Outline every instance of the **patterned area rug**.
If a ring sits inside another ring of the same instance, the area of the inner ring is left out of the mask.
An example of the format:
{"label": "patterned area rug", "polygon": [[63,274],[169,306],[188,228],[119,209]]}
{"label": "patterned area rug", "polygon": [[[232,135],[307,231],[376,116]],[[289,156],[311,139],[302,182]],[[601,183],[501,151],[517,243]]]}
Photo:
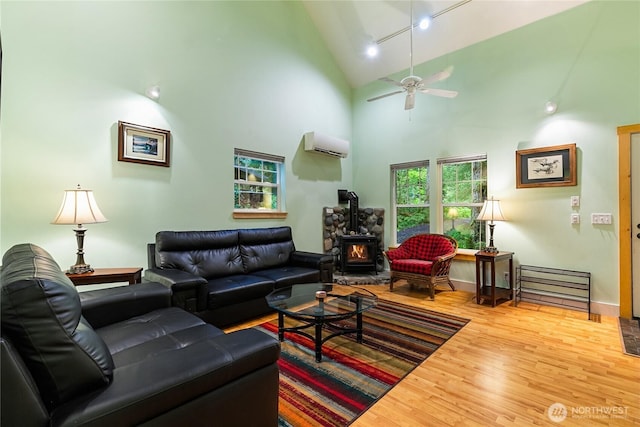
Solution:
{"label": "patterned area rug", "polygon": [[[383,300],[379,300],[376,307],[366,312],[363,317],[364,331],[363,343],[357,343],[354,334],[345,335],[329,339],[323,346],[323,358],[321,363],[315,362],[313,343],[307,338],[294,334],[286,334],[279,363],[280,375],[279,426],[347,426],[465,325],[469,320],[454,316]],[[266,332],[277,337],[277,320],[258,326]],[[355,319],[341,321],[341,326],[352,327]],[[328,327],[324,332],[324,337],[331,333]],[[287,326],[294,325],[292,320]]]}
{"label": "patterned area rug", "polygon": [[619,320],[619,326],[624,352],[627,354],[635,356],[640,356],[640,320],[636,319],[628,319],[620,317]]}

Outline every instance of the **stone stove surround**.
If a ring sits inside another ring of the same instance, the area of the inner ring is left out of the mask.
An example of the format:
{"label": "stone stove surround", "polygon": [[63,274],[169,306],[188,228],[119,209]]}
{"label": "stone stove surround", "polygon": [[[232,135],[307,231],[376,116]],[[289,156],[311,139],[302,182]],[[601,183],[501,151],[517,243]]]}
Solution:
{"label": "stone stove surround", "polygon": [[350,216],[350,212],[348,207],[339,206],[323,208],[323,249],[325,254],[331,254],[334,258],[334,264],[335,268],[339,268],[341,264],[340,259],[340,236],[347,235],[364,235],[375,236],[377,240],[378,253],[376,256],[377,271],[382,271],[384,267],[384,260],[382,254],[384,250],[384,208],[358,208],[358,224],[354,228],[357,232],[351,231]]}

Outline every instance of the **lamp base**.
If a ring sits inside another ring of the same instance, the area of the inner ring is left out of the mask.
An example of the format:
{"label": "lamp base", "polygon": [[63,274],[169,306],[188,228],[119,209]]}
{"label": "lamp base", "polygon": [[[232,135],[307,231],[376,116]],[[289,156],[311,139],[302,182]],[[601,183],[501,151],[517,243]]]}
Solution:
{"label": "lamp base", "polygon": [[91,272],[95,271],[94,270],[89,264],[78,264],[71,266],[67,272],[67,273],[72,274],[81,274]]}
{"label": "lamp base", "polygon": [[483,252],[490,253],[497,253],[499,252],[498,248],[497,248],[493,246],[488,246],[483,249]]}

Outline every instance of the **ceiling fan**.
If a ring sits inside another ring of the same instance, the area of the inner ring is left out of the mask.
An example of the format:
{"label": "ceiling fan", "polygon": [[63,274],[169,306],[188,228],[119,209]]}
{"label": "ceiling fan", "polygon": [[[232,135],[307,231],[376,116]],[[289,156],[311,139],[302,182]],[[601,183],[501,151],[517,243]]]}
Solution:
{"label": "ceiling fan", "polygon": [[453,70],[451,66],[424,79],[420,77],[413,75],[413,30],[414,26],[413,19],[413,2],[411,2],[410,11],[410,75],[404,78],[400,82],[387,77],[379,78],[381,80],[402,88],[402,90],[398,90],[368,99],[366,100],[369,102],[373,101],[401,93],[406,92],[405,106],[404,110],[410,110],[414,108],[415,104],[415,93],[419,92],[431,95],[449,98],[453,98],[457,96],[459,92],[450,90],[429,88],[429,84],[447,79],[451,74]]}

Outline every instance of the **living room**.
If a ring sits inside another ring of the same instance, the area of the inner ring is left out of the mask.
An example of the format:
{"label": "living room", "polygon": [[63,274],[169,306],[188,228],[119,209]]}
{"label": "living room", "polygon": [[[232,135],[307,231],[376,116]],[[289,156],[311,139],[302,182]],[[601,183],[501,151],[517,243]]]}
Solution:
{"label": "living room", "polygon": [[[434,167],[439,158],[486,153],[489,193],[500,199],[508,221],[500,222],[495,229],[496,246],[515,253],[516,262],[591,272],[593,311],[612,317],[620,314],[617,127],[640,122],[640,15],[638,2],[594,1],[416,66],[416,75],[429,75],[453,64],[455,71],[443,86],[461,92],[456,99],[421,97],[412,112],[403,111],[401,99],[365,102],[389,89],[379,81],[352,88],[336,63],[301,2],[1,2],[2,53],[0,248],[4,252],[16,243],[33,242],[47,249],[63,267],[74,263],[76,246],[72,228],[51,225],[64,191],[78,185],[92,190],[108,222],[89,225],[84,246],[87,261],[95,267],[146,266],[146,246],[159,230],[209,230],[291,225],[297,249],[322,252],[322,235],[318,225],[322,207],[336,205],[338,188],[357,190],[361,206],[390,208],[390,164],[428,159]],[[235,148],[283,156],[286,170],[286,219],[234,219],[233,214],[233,157]],[[516,189],[515,151],[570,143],[578,145],[577,186]],[[118,121],[171,131],[170,167],[162,167],[118,161]],[[301,137],[312,130],[351,141],[350,154],[343,160],[305,152]],[[462,285],[475,283],[474,263],[455,260],[451,277]],[[589,215],[600,212],[612,213],[613,225],[592,225]],[[157,84],[162,91],[156,102],[145,96],[146,87]],[[543,113],[544,103],[553,98],[559,106],[554,116]],[[385,225],[386,244],[394,243],[389,221]],[[582,200],[579,209],[571,208],[570,198],[577,195]],[[581,213],[581,224],[572,226],[569,215]],[[433,209],[432,225],[438,227],[437,209]]]}

